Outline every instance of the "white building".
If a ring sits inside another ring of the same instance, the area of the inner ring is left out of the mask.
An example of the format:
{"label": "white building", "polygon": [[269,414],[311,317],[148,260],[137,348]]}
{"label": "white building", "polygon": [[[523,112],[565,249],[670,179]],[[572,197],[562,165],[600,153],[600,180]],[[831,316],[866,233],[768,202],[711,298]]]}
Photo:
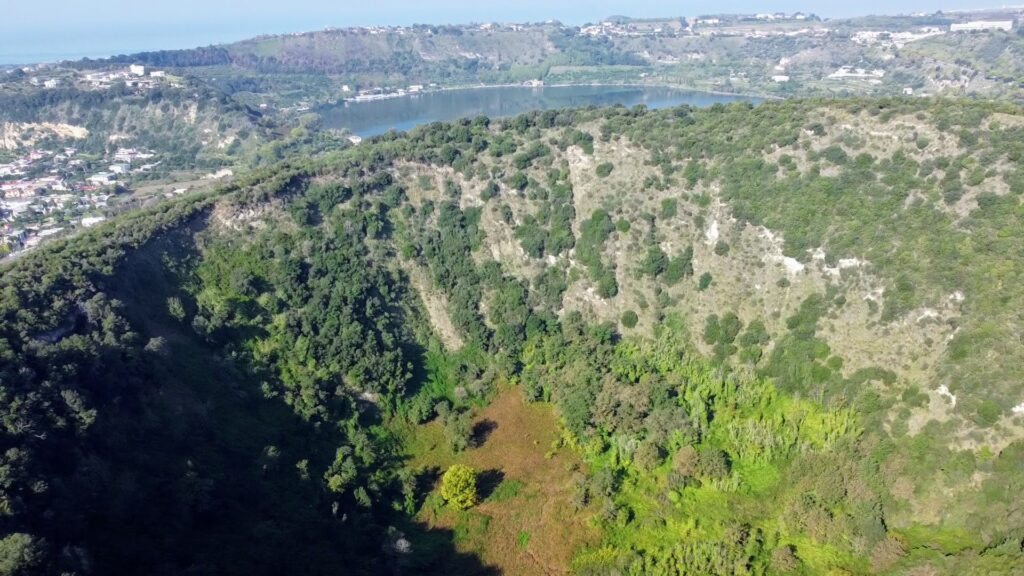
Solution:
{"label": "white building", "polygon": [[129,71],[132,75],[139,76],[145,76],[145,66],[141,65],[129,65]]}
{"label": "white building", "polygon": [[852,66],[843,66],[829,75],[828,78],[833,79],[870,79],[877,80],[885,77],[885,71],[881,69],[867,70],[860,68],[855,68]]}
{"label": "white building", "polygon": [[1013,21],[971,21],[964,23],[955,23],[951,25],[950,30],[954,32],[965,31],[973,31],[996,30],[1011,31],[1013,27]]}
{"label": "white building", "polygon": [[117,180],[114,174],[107,172],[101,172],[88,177],[86,181],[94,185],[103,186],[108,185],[113,183]]}
{"label": "white building", "polygon": [[789,82],[790,78],[788,75],[773,75],[772,78],[773,82],[780,83],[782,83]]}

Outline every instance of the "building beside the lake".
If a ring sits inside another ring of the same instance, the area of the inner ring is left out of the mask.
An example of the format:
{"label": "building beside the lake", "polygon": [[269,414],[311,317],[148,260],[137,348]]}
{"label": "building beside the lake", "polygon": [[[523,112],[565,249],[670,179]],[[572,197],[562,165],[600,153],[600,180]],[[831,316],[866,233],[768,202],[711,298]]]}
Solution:
{"label": "building beside the lake", "polygon": [[996,30],[1011,31],[1013,27],[1013,21],[1009,20],[1005,21],[973,21],[961,23],[955,23],[950,26],[951,32],[968,31],[977,31]]}

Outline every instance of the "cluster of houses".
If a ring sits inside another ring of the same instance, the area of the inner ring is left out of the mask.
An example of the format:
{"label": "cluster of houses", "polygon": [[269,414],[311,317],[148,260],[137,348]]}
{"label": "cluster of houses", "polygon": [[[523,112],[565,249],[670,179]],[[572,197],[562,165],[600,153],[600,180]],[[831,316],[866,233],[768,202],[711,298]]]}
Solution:
{"label": "cluster of houses", "polygon": [[34,246],[46,239],[65,230],[71,224],[88,227],[98,224],[105,217],[92,215],[105,210],[114,192],[107,187],[115,182],[123,175],[152,168],[159,163],[142,164],[154,158],[153,152],[131,148],[121,148],[109,157],[110,164],[107,171],[86,175],[87,162],[79,157],[77,149],[68,147],[57,151],[33,150],[9,163],[0,165],[0,256],[5,256]]}
{"label": "cluster of houses", "polygon": [[58,223],[42,220],[56,210],[76,209],[83,211],[105,207],[108,195],[99,195],[77,196],[66,194],[34,202],[28,209],[40,218],[30,224],[19,220],[19,209],[24,212],[26,201],[14,202],[0,201],[0,258],[24,250],[33,248],[43,241],[68,229],[67,224],[75,224],[87,228],[98,224],[106,220],[106,216],[79,216],[76,221]]}
{"label": "cluster of houses", "polygon": [[[592,37],[635,36],[731,35],[772,35],[774,31],[754,28],[747,30],[729,30],[723,27],[749,24],[755,27],[759,24],[791,21],[800,22],[817,19],[813,16],[798,12],[793,14],[777,13],[765,13],[748,15],[706,16],[683,18],[651,19],[636,20],[632,19],[613,19],[580,28],[579,34]],[[792,35],[800,33],[811,33],[812,29],[803,29],[799,31],[789,30],[778,32]]]}
{"label": "cluster of houses", "polygon": [[630,19],[622,21],[604,21],[594,25],[585,26],[580,29],[579,34],[583,36],[601,37],[606,36],[647,36],[651,35],[668,36],[677,36],[686,33],[687,28],[683,19],[634,20]]}
{"label": "cluster of houses", "polygon": [[129,87],[143,89],[151,89],[161,84],[167,77],[166,72],[161,70],[148,71],[144,65],[131,65],[127,68],[123,69],[97,71],[86,73],[82,78],[87,86],[94,89],[105,89],[115,83],[122,82]]}
{"label": "cluster of houses", "polygon": [[137,173],[148,172],[158,166],[161,162],[147,163],[142,162],[153,158],[155,153],[147,151],[142,151],[132,148],[119,148],[113,156],[113,163],[109,165],[108,170],[95,173],[85,178],[88,184],[95,186],[108,186],[116,183],[120,177],[133,172]]}
{"label": "cluster of houses", "polygon": [[930,37],[942,35],[946,33],[945,29],[933,26],[919,28],[918,30],[897,32],[873,30],[863,30],[855,32],[851,38],[853,42],[862,45],[901,48],[907,44]]}
{"label": "cluster of houses", "polygon": [[867,80],[873,83],[880,83],[886,72],[882,69],[873,69],[869,70],[862,68],[847,65],[840,68],[828,75],[828,79],[843,80]]}
{"label": "cluster of houses", "polygon": [[[357,91],[354,96],[344,98],[344,102],[366,102],[384,100],[408,96],[421,94],[430,89],[434,89],[438,87],[438,83],[432,83],[428,85],[411,85],[405,88],[375,88]],[[351,93],[352,89],[348,85],[342,86],[342,91],[346,93]]]}
{"label": "cluster of houses", "polygon": [[966,32],[997,31],[1012,31],[1016,22],[1012,20],[978,20],[953,23],[947,28],[938,26],[926,26],[915,30],[905,31],[871,30],[861,30],[854,33],[851,39],[856,43],[869,46],[876,45],[887,47],[901,48],[907,44],[920,40],[949,33]]}
{"label": "cluster of houses", "polygon": [[[128,87],[140,89],[152,89],[167,81],[169,77],[164,70],[148,70],[144,65],[131,65],[125,68],[102,70],[81,71],[50,64],[40,64],[21,68],[21,72],[26,74],[28,84],[37,87],[52,89],[68,86],[90,90],[106,89],[117,83],[123,83]],[[8,73],[14,72],[13,68]]]}
{"label": "cluster of houses", "polygon": [[[323,31],[344,35],[377,35],[390,34],[405,35],[418,32],[432,33],[434,26],[424,24],[412,26],[371,26],[339,28],[335,27],[326,27]],[[456,28],[464,30],[478,30],[487,32],[506,31],[521,32],[535,26],[549,26],[554,25],[561,26],[561,24],[553,20],[549,20],[542,23],[508,23],[502,24],[490,22],[481,24],[447,25],[443,27],[447,29]],[[296,32],[290,36],[301,36],[315,34],[314,32]],[[257,38],[264,38],[267,36],[261,36]]]}

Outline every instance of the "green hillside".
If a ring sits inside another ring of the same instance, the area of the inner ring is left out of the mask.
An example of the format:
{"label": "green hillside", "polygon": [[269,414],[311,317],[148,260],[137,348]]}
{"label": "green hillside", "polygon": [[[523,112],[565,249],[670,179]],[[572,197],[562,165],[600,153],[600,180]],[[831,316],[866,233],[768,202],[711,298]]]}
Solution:
{"label": "green hillside", "polygon": [[[1024,516],[1017,502],[1024,485],[1024,266],[1024,111],[1013,105],[957,100],[846,100],[798,100],[650,111],[642,107],[547,111],[495,122],[483,117],[386,135],[345,150],[312,154],[316,142],[219,190],[124,216],[6,264],[0,281],[0,395],[3,399],[0,475],[0,574],[534,574],[1020,574]],[[455,506],[444,473],[454,463],[476,468],[476,481]]]}

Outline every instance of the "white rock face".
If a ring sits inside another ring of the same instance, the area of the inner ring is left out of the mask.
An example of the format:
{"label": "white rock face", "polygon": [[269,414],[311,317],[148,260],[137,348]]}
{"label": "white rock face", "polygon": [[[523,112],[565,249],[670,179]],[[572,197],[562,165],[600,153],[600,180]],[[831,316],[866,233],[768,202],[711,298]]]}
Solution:
{"label": "white rock face", "polygon": [[824,250],[820,247],[809,251],[813,261],[818,263],[822,272],[832,277],[839,277],[843,269],[859,268],[865,265],[865,262],[857,258],[845,258],[838,260],[836,266],[832,267],[825,264],[826,254]]}
{"label": "white rock face", "polygon": [[780,261],[790,274],[795,274],[803,272],[806,266],[799,261],[791,257],[783,256]]}
{"label": "white rock face", "polygon": [[706,243],[709,245],[713,245],[718,241],[720,233],[719,232],[719,226],[717,220],[713,220],[705,233],[706,239]]}
{"label": "white rock face", "polygon": [[952,394],[946,385],[941,385],[936,391],[937,394],[941,396],[946,397],[950,400],[952,407],[955,407],[957,399],[956,395]]}
{"label": "white rock face", "polygon": [[1024,414],[1024,402],[1022,402],[1012,408],[1011,407],[1011,412],[1015,414]]}

